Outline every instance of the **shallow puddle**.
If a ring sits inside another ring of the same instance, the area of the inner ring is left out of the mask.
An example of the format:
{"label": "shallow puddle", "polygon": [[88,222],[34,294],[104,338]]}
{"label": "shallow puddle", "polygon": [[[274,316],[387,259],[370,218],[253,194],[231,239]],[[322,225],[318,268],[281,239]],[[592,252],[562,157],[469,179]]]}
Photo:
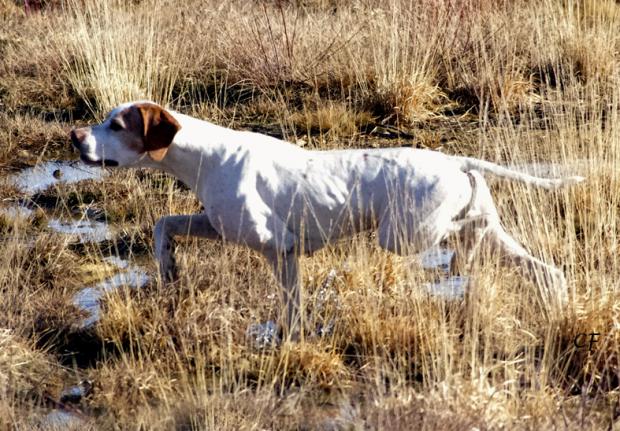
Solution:
{"label": "shallow puddle", "polygon": [[[61,220],[56,218],[48,219],[47,228],[56,232],[67,235],[77,242],[84,243],[97,243],[112,239],[114,235],[113,231],[107,223],[88,220]],[[18,205],[10,207],[0,208],[0,213],[14,220],[21,219],[26,219],[32,216],[33,210],[25,206]]]}
{"label": "shallow puddle", "polygon": [[419,255],[420,263],[424,269],[439,269],[446,272],[449,271],[451,262],[455,252],[450,249],[437,246],[429,249],[420,254]]}
{"label": "shallow puddle", "polygon": [[246,338],[255,349],[261,350],[270,347],[279,345],[281,342],[280,336],[278,332],[278,326],[276,322],[272,321],[266,321],[268,322],[251,324],[246,331]]}
{"label": "shallow puddle", "polygon": [[73,302],[76,307],[86,312],[87,316],[81,323],[81,327],[85,329],[95,324],[100,318],[101,309],[100,304],[101,298],[107,293],[124,286],[128,286],[134,288],[139,288],[145,285],[149,281],[149,277],[145,271],[137,267],[130,266],[129,262],[123,260],[116,257],[107,258],[107,262],[114,263],[120,268],[127,269],[127,271],[116,274],[95,285],[83,288],[73,297]]}
{"label": "shallow puddle", "polygon": [[48,228],[57,232],[71,236],[81,243],[87,243],[92,242],[96,243],[105,241],[113,238],[113,234],[108,224],[106,223],[87,220],[69,221],[62,221],[58,219],[51,219],[48,223]]}
{"label": "shallow puddle", "polygon": [[449,276],[451,262],[456,251],[446,248],[437,246],[429,249],[419,255],[420,262],[423,268],[428,269],[438,269],[443,273],[441,280],[431,283],[427,283],[424,285],[428,293],[435,296],[439,296],[448,299],[462,299],[464,295],[469,282],[469,277],[465,276]]}
{"label": "shallow puddle", "polygon": [[24,169],[13,177],[14,184],[23,192],[29,194],[33,194],[44,190],[53,185],[64,183],[72,183],[88,179],[101,180],[107,173],[101,168],[88,166],[76,161],[52,161],[39,164],[31,168]]}
{"label": "shallow puddle", "polygon": [[428,283],[424,285],[429,294],[442,297],[446,299],[451,299],[456,300],[464,298],[465,293],[469,283],[469,277],[465,276],[451,276],[433,283]]}
{"label": "shallow puddle", "polygon": [[108,256],[103,259],[104,261],[105,262],[113,265],[120,269],[127,269],[129,266],[129,261],[128,261],[117,256]]}
{"label": "shallow puddle", "polygon": [[[88,179],[101,180],[107,173],[101,168],[88,166],[76,161],[52,161],[41,163],[31,168],[27,168],[12,177],[13,182],[21,191],[30,195],[44,190],[53,185],[64,183],[72,183]],[[71,236],[81,243],[94,242],[100,242],[112,239],[113,234],[109,226],[105,223],[88,220],[62,220],[54,218],[48,220],[48,228],[54,231]],[[0,209],[0,213],[14,219],[31,217],[34,211],[25,204]]]}
{"label": "shallow puddle", "polygon": [[0,214],[4,214],[6,216],[10,219],[27,219],[33,214],[32,210],[24,206],[12,206],[10,207],[6,207],[0,208]]}
{"label": "shallow puddle", "polygon": [[[149,277],[145,271],[130,264],[130,262],[115,256],[105,257],[104,261],[113,265],[122,271],[94,285],[83,288],[73,297],[73,304],[88,315],[81,323],[80,327],[84,329],[93,325],[99,320],[101,312],[100,301],[106,293],[124,286],[136,288],[142,287],[149,281]],[[62,183],[72,183],[89,179],[100,180],[107,174],[103,169],[96,167],[90,167],[74,161],[68,162],[50,162],[42,163],[32,168],[25,169],[13,177],[13,182],[21,191],[30,195],[40,192],[54,185]],[[85,219],[79,220],[62,220],[54,218],[48,220],[47,227],[54,231],[68,236],[79,243],[97,243],[113,239],[114,235],[113,231],[107,223]],[[0,209],[0,213],[4,214],[13,219],[32,217],[33,210],[23,205],[17,205]],[[54,411],[48,415],[48,423],[59,423],[75,420],[75,416],[68,412],[60,411]]]}
{"label": "shallow puddle", "polygon": [[47,414],[42,420],[41,426],[45,429],[59,430],[74,429],[78,429],[83,428],[87,425],[86,421],[79,416],[72,412],[65,410],[56,409]]}
{"label": "shallow puddle", "polygon": [[91,394],[93,389],[93,383],[89,380],[84,380],[77,385],[66,388],[61,392],[60,397],[60,403],[65,404],[78,404],[86,397]]}

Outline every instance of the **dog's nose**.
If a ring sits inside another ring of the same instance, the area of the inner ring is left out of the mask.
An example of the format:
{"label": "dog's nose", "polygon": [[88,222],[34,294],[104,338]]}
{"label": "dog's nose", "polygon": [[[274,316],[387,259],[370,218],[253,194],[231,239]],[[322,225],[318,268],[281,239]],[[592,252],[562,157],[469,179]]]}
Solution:
{"label": "dog's nose", "polygon": [[79,150],[81,149],[81,145],[87,134],[87,132],[83,129],[73,129],[70,133],[71,143],[72,141],[73,146]]}

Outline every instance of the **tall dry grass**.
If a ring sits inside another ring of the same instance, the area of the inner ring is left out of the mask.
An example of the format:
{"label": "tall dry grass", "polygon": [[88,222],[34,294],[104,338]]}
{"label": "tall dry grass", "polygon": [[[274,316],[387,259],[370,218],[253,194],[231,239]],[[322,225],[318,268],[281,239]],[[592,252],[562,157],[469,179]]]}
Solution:
{"label": "tall dry grass", "polygon": [[[549,193],[508,182],[493,182],[493,191],[505,228],[542,259],[562,267],[570,283],[570,301],[564,315],[546,315],[536,296],[536,287],[499,263],[499,257],[484,250],[469,271],[472,281],[464,301],[451,301],[426,295],[424,285],[436,278],[412,260],[383,252],[364,234],[302,259],[306,321],[311,328],[334,321],[333,333],[267,350],[254,350],[245,335],[249,324],[277,318],[276,284],[260,256],[241,247],[181,238],[178,251],[183,278],[174,292],[155,283],[140,291],[126,289],[108,294],[101,322],[88,334],[75,329],[80,317],[70,298],[82,285],[108,273],[102,270],[84,274],[107,254],[122,251],[154,273],[150,258],[152,225],[160,215],[198,211],[198,204],[189,192],[162,175],[117,172],[103,184],[86,183],[47,191],[62,203],[24,223],[0,220],[0,327],[7,329],[0,355],[0,382],[9,382],[0,394],[0,424],[25,429],[38,425],[63,387],[89,377],[96,389],[80,406],[94,429],[380,429],[611,428],[618,427],[618,308],[620,179],[619,174],[618,6],[611,0],[493,2],[484,0],[373,1],[173,2],[150,0],[131,2],[51,1],[40,12],[25,14],[20,4],[1,3],[0,125],[1,163],[11,169],[61,154],[61,131],[79,121],[96,121],[111,107],[128,99],[147,98],[224,125],[263,131],[318,149],[413,144],[513,164],[552,162],[589,179],[581,186]],[[77,246],[41,228],[41,219],[52,213],[68,216],[88,192],[89,203],[119,227],[122,241],[106,245]],[[573,346],[576,334],[601,333],[592,351]],[[337,272],[329,290],[323,287],[331,269]],[[13,200],[16,191],[5,186],[1,197]]]}

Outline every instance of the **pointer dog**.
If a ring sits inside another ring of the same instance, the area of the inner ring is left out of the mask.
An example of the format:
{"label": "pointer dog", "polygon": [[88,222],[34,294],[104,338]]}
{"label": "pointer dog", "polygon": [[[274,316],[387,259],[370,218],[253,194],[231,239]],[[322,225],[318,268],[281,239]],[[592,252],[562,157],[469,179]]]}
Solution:
{"label": "pointer dog", "polygon": [[143,167],[160,169],[177,177],[194,191],[205,208],[202,214],[169,216],[160,219],[154,228],[155,252],[164,282],[175,282],[177,274],[173,253],[174,235],[189,235],[241,243],[261,252],[270,263],[282,287],[282,299],[287,311],[283,319],[285,330],[295,333],[300,325],[300,291],[298,277],[297,256],[302,253],[311,253],[340,238],[363,230],[376,229],[380,247],[398,254],[418,253],[436,244],[452,233],[466,233],[470,238],[467,260],[482,241],[521,270],[524,276],[544,287],[543,301],[548,305],[561,306],[567,299],[566,283],[562,272],[531,255],[502,228],[498,214],[482,172],[549,189],[579,182],[584,178],[545,179],[514,171],[489,162],[472,158],[452,156],[429,150],[405,148],[359,150],[309,151],[278,139],[255,133],[232,130],[168,110],[152,102],[131,102],[115,108],[100,125],[72,130],[71,139],[84,163],[92,165]]}

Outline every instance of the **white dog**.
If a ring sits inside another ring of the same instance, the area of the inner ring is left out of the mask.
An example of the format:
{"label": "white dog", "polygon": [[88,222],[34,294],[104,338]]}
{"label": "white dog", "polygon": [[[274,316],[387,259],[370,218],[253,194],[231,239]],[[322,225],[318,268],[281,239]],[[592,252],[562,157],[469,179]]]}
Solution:
{"label": "white dog", "polygon": [[558,179],[544,179],[517,172],[486,161],[409,148],[311,151],[265,135],[228,129],[194,118],[167,110],[152,102],[131,102],[115,108],[100,125],[72,130],[71,139],[86,164],[157,168],[174,175],[191,188],[204,206],[204,213],[164,217],[157,222],[154,232],[156,257],[165,282],[173,282],[177,276],[173,253],[174,235],[189,235],[241,243],[261,252],[271,264],[283,288],[282,299],[287,311],[284,317],[284,329],[296,334],[300,321],[300,292],[296,257],[302,253],[311,253],[340,238],[363,230],[376,229],[380,246],[397,254],[422,252],[451,234],[469,232],[475,246],[483,240],[521,269],[525,276],[545,287],[549,304],[560,305],[567,300],[567,286],[561,271],[532,256],[503,229],[488,187],[480,171],[545,188],[553,188],[582,181],[581,176]]}

